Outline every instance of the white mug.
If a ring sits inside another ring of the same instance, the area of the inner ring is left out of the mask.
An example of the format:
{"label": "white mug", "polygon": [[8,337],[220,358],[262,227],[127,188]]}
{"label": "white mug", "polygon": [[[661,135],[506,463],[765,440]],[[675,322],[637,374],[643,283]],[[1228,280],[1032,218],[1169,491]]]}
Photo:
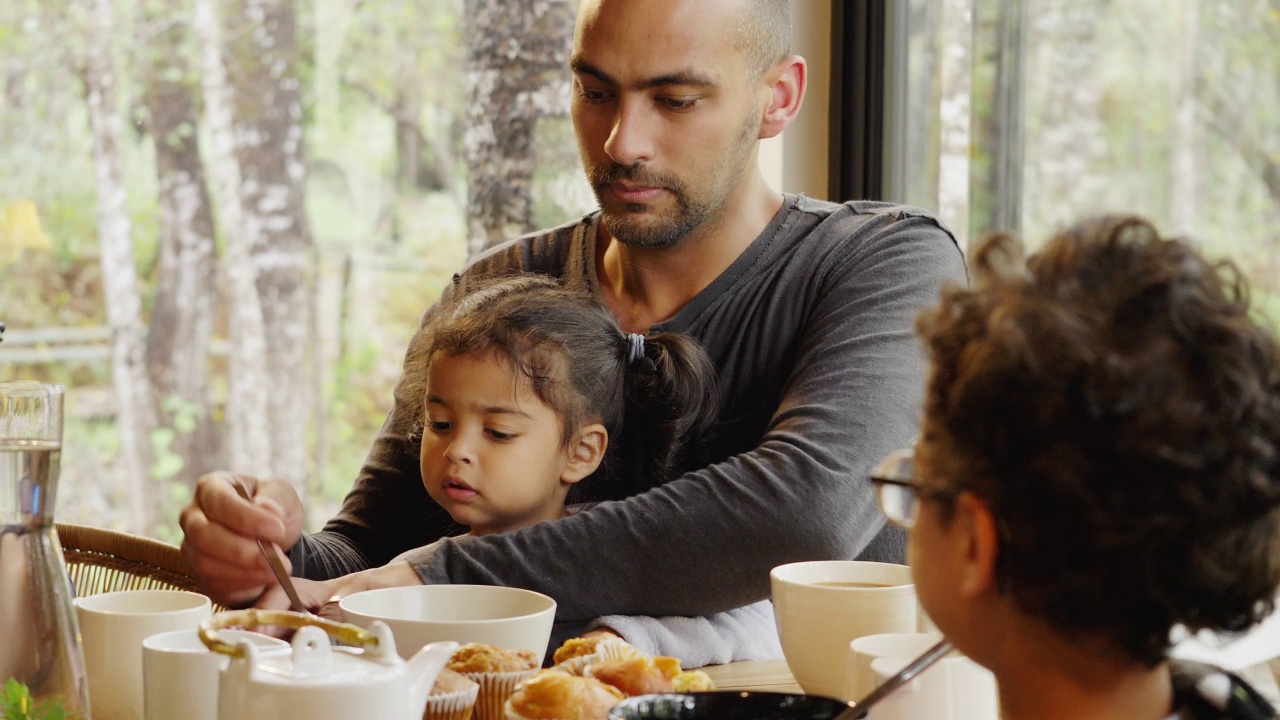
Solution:
{"label": "white mug", "polygon": [[[906,684],[881,700],[868,714],[868,720],[913,720],[918,717],[933,720],[997,720],[999,716],[995,678],[989,671],[960,654],[953,653],[935,663]],[[925,633],[892,633],[862,637],[850,643],[850,674],[846,692],[849,699],[856,700],[880,685],[937,642],[941,636]]]}
{"label": "white mug", "polygon": [[211,616],[211,602],[206,596],[196,593],[173,590],[136,590],[106,593],[78,598],[75,602],[82,638],[91,715],[94,720],[143,720],[143,682],[142,643],[150,635],[175,630],[196,630],[201,621]]}
{"label": "white mug", "polygon": [[916,632],[919,622],[918,605],[910,568],[904,565],[856,561],[812,561],[776,566],[771,573],[771,594],[780,641],[789,669],[805,693],[839,698],[844,697],[850,640],[867,635],[890,632]]}
{"label": "white mug", "polygon": [[[229,662],[229,656],[213,653],[202,643],[196,630],[185,629],[152,635],[143,640],[144,720],[217,720],[219,673]],[[219,631],[219,636],[230,643],[252,642],[262,655],[287,654],[291,651],[290,645],[282,640],[249,631],[228,629]]]}

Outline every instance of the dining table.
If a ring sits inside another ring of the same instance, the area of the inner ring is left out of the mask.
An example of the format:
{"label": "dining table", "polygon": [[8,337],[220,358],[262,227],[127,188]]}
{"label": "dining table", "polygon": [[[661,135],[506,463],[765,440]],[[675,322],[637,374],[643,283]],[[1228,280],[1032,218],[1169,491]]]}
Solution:
{"label": "dining table", "polygon": [[788,693],[803,693],[789,670],[784,659],[762,660],[740,661],[700,668],[714,681],[717,690],[743,690]]}

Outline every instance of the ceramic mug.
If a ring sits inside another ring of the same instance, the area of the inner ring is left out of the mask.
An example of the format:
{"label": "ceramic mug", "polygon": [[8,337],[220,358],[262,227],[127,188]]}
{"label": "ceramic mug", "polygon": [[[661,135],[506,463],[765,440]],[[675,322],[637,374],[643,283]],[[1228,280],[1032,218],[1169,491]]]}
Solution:
{"label": "ceramic mug", "polygon": [[[918,717],[934,720],[998,720],[998,706],[995,679],[991,673],[961,654],[953,652],[880,701],[869,713],[868,720],[913,720]],[[849,676],[846,690],[847,698],[856,700],[873,690],[939,641],[940,635],[924,633],[890,633],[862,637],[851,642],[849,652]]]}
{"label": "ceramic mug", "polygon": [[844,698],[850,640],[867,635],[890,632],[916,632],[919,622],[918,605],[910,568],[904,565],[856,561],[812,561],[776,566],[771,573],[771,594],[780,641],[790,672],[806,693]]}
{"label": "ceramic mug", "polygon": [[91,714],[93,720],[143,720],[143,641],[151,635],[174,630],[195,631],[202,620],[211,616],[211,601],[205,596],[197,593],[173,590],[135,590],[113,592],[77,598],[75,602],[82,638]]}
{"label": "ceramic mug", "polygon": [[[197,631],[186,629],[151,635],[145,639],[142,646],[144,702],[144,720],[172,720],[179,717],[188,720],[217,720],[219,672],[229,664],[230,657],[210,651],[200,639]],[[228,629],[219,631],[220,638],[232,643],[252,642],[264,657],[290,653],[290,645],[282,640],[249,631]]]}

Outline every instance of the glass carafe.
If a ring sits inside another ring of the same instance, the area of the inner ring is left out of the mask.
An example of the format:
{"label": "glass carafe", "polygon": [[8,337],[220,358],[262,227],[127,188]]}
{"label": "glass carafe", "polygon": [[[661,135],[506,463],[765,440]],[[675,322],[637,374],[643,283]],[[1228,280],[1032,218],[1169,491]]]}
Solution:
{"label": "glass carafe", "polygon": [[0,383],[0,691],[10,678],[26,685],[36,706],[57,702],[68,715],[87,715],[87,692],[72,590],[54,525],[54,509],[62,443],[63,387],[53,384],[28,382]]}

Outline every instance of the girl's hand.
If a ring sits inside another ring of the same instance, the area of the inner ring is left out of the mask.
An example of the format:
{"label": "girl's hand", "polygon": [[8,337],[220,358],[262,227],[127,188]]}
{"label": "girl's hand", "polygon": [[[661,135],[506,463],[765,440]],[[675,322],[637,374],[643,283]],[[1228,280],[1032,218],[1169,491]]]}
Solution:
{"label": "girl's hand", "polygon": [[[314,581],[294,578],[294,584],[301,601],[309,610],[329,619],[341,620],[338,603],[344,596],[365,590],[404,586],[421,585],[422,581],[407,561],[393,562],[385,566],[362,571],[326,581]],[[259,608],[288,610],[290,603],[282,588],[275,584],[261,596],[255,606]]]}

